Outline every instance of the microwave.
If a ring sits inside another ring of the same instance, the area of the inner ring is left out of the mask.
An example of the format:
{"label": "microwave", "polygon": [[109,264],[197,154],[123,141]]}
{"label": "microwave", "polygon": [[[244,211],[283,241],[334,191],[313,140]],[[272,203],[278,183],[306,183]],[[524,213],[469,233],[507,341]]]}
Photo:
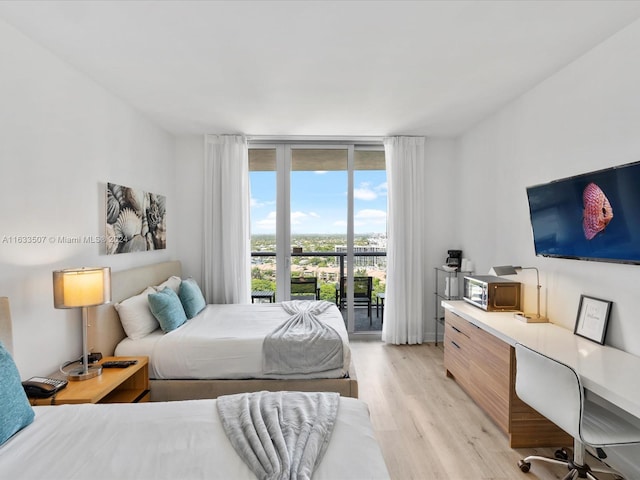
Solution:
{"label": "microwave", "polygon": [[500,277],[488,275],[477,275],[475,276],[465,276],[464,279],[463,299],[469,303],[486,311],[520,311],[521,289],[521,283]]}

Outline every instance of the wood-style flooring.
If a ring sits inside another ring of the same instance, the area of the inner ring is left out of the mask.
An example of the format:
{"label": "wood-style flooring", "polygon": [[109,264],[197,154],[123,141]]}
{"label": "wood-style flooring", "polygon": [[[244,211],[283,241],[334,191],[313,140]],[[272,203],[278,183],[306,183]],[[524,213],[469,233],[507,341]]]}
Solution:
{"label": "wood-style flooring", "polygon": [[[554,449],[511,449],[505,436],[452,379],[445,377],[442,346],[433,344],[394,346],[375,341],[352,340],[350,344],[358,378],[359,398],[368,403],[374,429],[392,479],[477,480],[542,480],[561,479],[567,472],[566,467],[539,463],[532,464],[529,474],[522,473],[517,465],[519,459],[531,454],[553,456]],[[588,456],[588,463],[594,467],[597,461]],[[611,479],[611,475],[600,475],[601,480]]]}

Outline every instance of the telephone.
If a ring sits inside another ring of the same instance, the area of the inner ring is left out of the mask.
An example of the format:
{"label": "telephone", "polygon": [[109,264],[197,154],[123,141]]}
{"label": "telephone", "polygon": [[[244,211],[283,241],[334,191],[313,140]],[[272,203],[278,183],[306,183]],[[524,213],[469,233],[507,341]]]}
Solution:
{"label": "telephone", "polygon": [[43,377],[33,377],[21,383],[28,397],[39,398],[47,398],[52,396],[57,392],[67,386],[67,380],[63,380]]}

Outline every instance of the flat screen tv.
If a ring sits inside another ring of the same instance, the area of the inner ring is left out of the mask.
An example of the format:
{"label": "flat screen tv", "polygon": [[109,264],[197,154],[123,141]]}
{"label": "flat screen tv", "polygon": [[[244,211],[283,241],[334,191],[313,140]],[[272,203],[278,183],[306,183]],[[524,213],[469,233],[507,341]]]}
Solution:
{"label": "flat screen tv", "polygon": [[640,162],[631,163],[528,187],[527,192],[536,255],[543,256],[622,263],[640,264]]}

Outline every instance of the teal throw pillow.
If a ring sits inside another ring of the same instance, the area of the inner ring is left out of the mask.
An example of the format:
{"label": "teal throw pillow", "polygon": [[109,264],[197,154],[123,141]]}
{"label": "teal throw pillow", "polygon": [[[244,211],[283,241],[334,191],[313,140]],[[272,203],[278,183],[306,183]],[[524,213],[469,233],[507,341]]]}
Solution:
{"label": "teal throw pillow", "polygon": [[183,307],[177,294],[170,287],[166,287],[157,293],[152,293],[148,295],[148,301],[151,312],[159,322],[161,329],[165,332],[169,332],[177,328],[186,322],[187,318]]}
{"label": "teal throw pillow", "polygon": [[20,430],[33,422],[35,415],[22,386],[20,376],[16,366],[11,356],[0,341],[0,445],[7,441],[8,439]]}
{"label": "teal throw pillow", "polygon": [[195,317],[199,313],[206,307],[206,302],[200,288],[197,283],[193,278],[189,278],[182,281],[180,285],[178,295],[188,319]]}

